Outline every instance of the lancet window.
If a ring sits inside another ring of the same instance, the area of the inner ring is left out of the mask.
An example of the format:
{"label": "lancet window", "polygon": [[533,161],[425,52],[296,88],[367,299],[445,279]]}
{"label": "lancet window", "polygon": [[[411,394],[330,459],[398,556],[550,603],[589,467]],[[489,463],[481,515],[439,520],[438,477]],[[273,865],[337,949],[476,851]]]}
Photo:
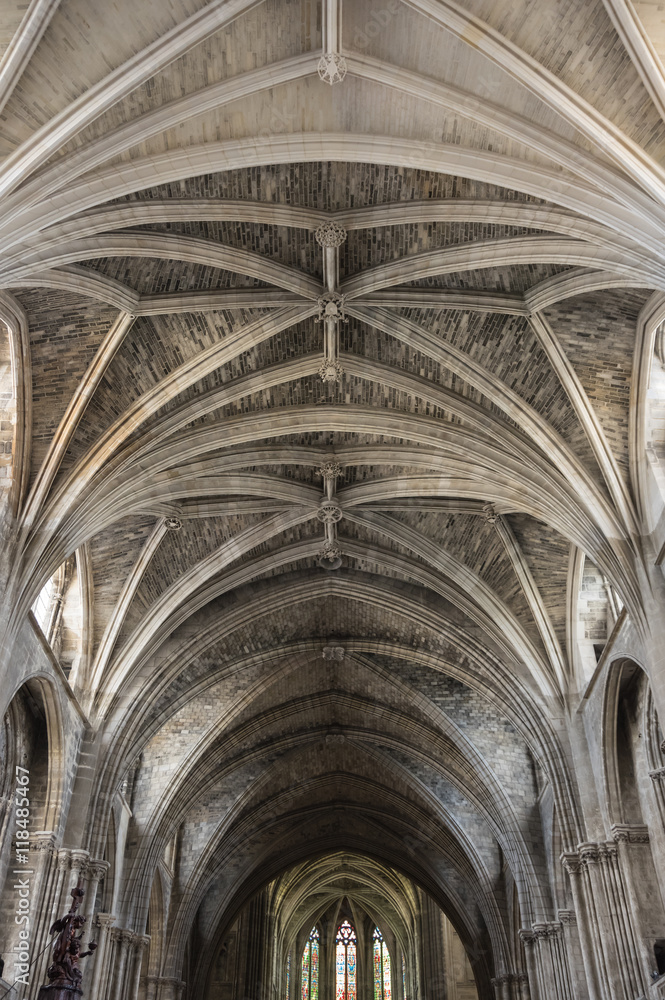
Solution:
{"label": "lancet window", "polygon": [[320,946],[320,933],[315,925],[311,931],[302,955],[301,978],[301,1000],[318,1000],[319,994],[319,968]]}
{"label": "lancet window", "polygon": [[348,920],[344,920],[338,928],[336,938],[336,1000],[356,1000],[357,996],[357,938],[355,930]]}
{"label": "lancet window", "polygon": [[391,966],[388,948],[378,927],[376,927],[373,936],[373,958],[374,980],[374,1000],[391,1000],[392,995],[391,988]]}

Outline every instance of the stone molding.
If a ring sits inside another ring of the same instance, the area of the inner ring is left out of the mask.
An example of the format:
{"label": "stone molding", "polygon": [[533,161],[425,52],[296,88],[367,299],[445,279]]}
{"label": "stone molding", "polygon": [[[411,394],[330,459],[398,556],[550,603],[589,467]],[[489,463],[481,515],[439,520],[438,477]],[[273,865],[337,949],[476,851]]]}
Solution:
{"label": "stone molding", "polygon": [[551,921],[549,922],[542,922],[533,924],[532,928],[521,928],[518,933],[521,940],[525,946],[532,945],[537,941],[558,936],[564,927],[560,921]]}
{"label": "stone molding", "polygon": [[651,779],[655,781],[665,781],[665,766],[648,772]]}
{"label": "stone molding", "polygon": [[85,869],[82,873],[87,880],[99,882],[105,877],[110,868],[110,863],[106,861],[94,859],[89,861]]}
{"label": "stone molding", "polygon": [[[581,871],[591,865],[610,863],[616,860],[618,850],[616,841],[598,843],[586,842],[578,845],[577,851],[561,853],[560,860],[569,875],[579,875]],[[621,835],[618,839],[623,839],[623,829]],[[642,831],[643,827],[633,829]]]}
{"label": "stone molding", "polygon": [[649,834],[648,827],[644,825],[622,824],[617,824],[612,827],[612,834],[613,838],[616,843],[649,843]]}
{"label": "stone molding", "polygon": [[54,856],[57,854],[56,839],[52,832],[36,832],[31,834],[29,845],[29,853],[42,853],[47,852]]}
{"label": "stone molding", "polygon": [[521,973],[507,973],[491,979],[491,985],[496,986],[519,984],[528,983],[528,977],[527,973],[523,972]]}
{"label": "stone molding", "polygon": [[331,220],[323,223],[315,230],[315,238],[318,244],[324,248],[337,248],[347,240],[347,233],[346,228]]}
{"label": "stone molding", "polygon": [[575,911],[570,909],[561,909],[557,911],[557,917],[560,923],[563,925],[571,924],[576,922],[576,918]]}

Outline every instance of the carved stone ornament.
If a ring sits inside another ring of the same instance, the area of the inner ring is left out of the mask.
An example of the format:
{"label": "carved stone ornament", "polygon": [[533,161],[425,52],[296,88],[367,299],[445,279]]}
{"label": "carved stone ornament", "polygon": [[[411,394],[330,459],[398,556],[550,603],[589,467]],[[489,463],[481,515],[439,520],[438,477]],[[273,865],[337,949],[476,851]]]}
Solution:
{"label": "carved stone ornament", "polygon": [[335,291],[329,291],[319,297],[317,301],[319,308],[318,319],[322,320],[326,318],[331,318],[337,321],[345,321],[345,306],[346,296]]}
{"label": "carved stone ornament", "polygon": [[342,561],[342,555],[340,547],[333,543],[325,543],[321,552],[318,562],[319,566],[327,570],[334,570],[340,568]]}
{"label": "carved stone ornament", "polygon": [[165,526],[168,530],[173,531],[178,531],[182,529],[183,523],[181,519],[175,516],[170,516],[165,518]]}
{"label": "carved stone ornament", "polygon": [[318,473],[324,480],[329,479],[335,479],[342,475],[342,469],[338,462],[332,461],[325,462],[319,469]]}
{"label": "carved stone ornament", "polygon": [[110,863],[102,860],[89,861],[85,871],[85,878],[90,881],[97,882],[104,878],[110,867]]}
{"label": "carved stone ornament", "polygon": [[649,771],[649,775],[652,780],[657,781],[665,781],[665,767],[663,767],[655,770]]}
{"label": "carved stone ornament", "polygon": [[620,843],[649,843],[649,837],[648,828],[643,825],[617,824],[612,827],[612,835],[615,842]]}
{"label": "carved stone ornament", "polygon": [[533,945],[535,941],[535,935],[532,931],[525,928],[521,928],[518,933],[521,940],[525,947],[528,947]]}
{"label": "carved stone ornament", "polygon": [[333,359],[326,359],[320,367],[319,370],[319,374],[322,381],[331,383],[340,381],[344,373],[343,369],[338,361]]}
{"label": "carved stone ornament", "polygon": [[334,524],[339,522],[343,515],[340,505],[334,499],[324,499],[321,502],[317,511],[317,515],[318,520],[325,524]]}
{"label": "carved stone ornament", "polygon": [[345,651],[343,647],[330,644],[324,647],[322,651],[322,656],[324,660],[333,661],[342,661],[345,655]]}
{"label": "carved stone ornament", "polygon": [[616,844],[592,843],[582,843],[578,848],[580,861],[582,865],[596,864],[605,863],[616,858],[617,852]]}
{"label": "carved stone ornament", "polygon": [[82,975],[79,965],[80,959],[92,954],[98,946],[95,942],[90,942],[89,951],[81,952],[81,941],[86,918],[77,912],[85,892],[82,888],[77,887],[71,890],[72,904],[68,913],[54,922],[50,930],[51,935],[56,934],[53,949],[53,960],[47,972],[50,985],[41,987],[39,997],[44,1000],[48,997],[58,999],[62,996],[81,996],[80,986]]}
{"label": "carved stone ornament", "polygon": [[346,75],[347,71],[347,64],[345,58],[338,53],[326,53],[321,56],[318,65],[318,74],[321,80],[331,85],[342,82]]}
{"label": "carved stone ornament", "polygon": [[347,232],[345,228],[332,220],[323,223],[315,230],[315,239],[322,248],[335,248],[344,243],[347,237]]}
{"label": "carved stone ornament", "polygon": [[482,510],[482,516],[486,523],[491,524],[495,524],[499,516],[494,504],[489,502],[484,504]]}

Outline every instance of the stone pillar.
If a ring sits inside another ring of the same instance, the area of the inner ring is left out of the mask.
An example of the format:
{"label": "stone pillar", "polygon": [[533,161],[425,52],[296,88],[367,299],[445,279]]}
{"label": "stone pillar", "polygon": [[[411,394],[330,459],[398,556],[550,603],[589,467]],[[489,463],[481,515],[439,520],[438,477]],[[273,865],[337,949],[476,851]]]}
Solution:
{"label": "stone pillar", "polygon": [[51,961],[49,930],[54,920],[62,914],[57,912],[61,887],[69,862],[64,870],[61,865],[53,834],[45,832],[36,832],[31,835],[29,858],[30,866],[34,873],[32,877],[34,886],[31,909],[33,918],[32,952],[34,964],[30,976],[31,985],[27,996],[36,996],[39,986],[45,982],[46,971]]}
{"label": "stone pillar", "polygon": [[139,935],[135,935],[133,951],[131,958],[131,971],[129,981],[129,990],[127,1000],[138,1000],[144,950],[149,944],[151,939],[149,935]]}
{"label": "stone pillar", "polygon": [[[528,970],[528,985],[533,1000],[576,1000],[571,981],[566,944],[560,922],[536,923],[531,930],[525,929],[520,930],[520,936],[524,944]],[[524,985],[517,976],[514,996],[521,999],[524,993]]]}
{"label": "stone pillar", "polygon": [[517,975],[517,980],[519,992],[518,993],[519,1000],[531,1000],[531,994],[529,984],[529,979],[527,973],[523,972],[518,974]]}
{"label": "stone pillar", "polygon": [[420,961],[427,990],[426,997],[430,1000],[445,1000],[446,994],[446,980],[444,964],[444,949],[441,916],[441,912],[430,897],[423,894],[421,898],[420,943]]}
{"label": "stone pillar", "polygon": [[109,954],[112,950],[112,944],[110,933],[116,918],[114,915],[106,913],[98,913],[96,921],[99,931],[97,938],[98,947],[94,957],[94,963],[88,995],[91,999],[103,997],[102,991],[106,975]]}
{"label": "stone pillar", "polygon": [[156,1000],[159,977],[151,976],[147,976],[145,981],[146,987],[146,1000]]}
{"label": "stone pillar", "polygon": [[578,851],[563,856],[564,864],[571,877],[571,883],[589,988],[594,1000],[623,1000],[627,997],[639,997],[646,992],[647,986],[641,966],[639,950],[634,931],[631,907],[619,861],[617,845],[613,843],[585,843],[578,846]]}
{"label": "stone pillar", "polygon": [[523,944],[527,968],[531,1000],[544,1000],[541,995],[537,970],[536,959],[534,952],[535,936],[532,931],[525,929],[520,929],[519,934],[521,940]]}
{"label": "stone pillar", "polygon": [[154,996],[155,1000],[180,1000],[186,984],[184,981],[174,977],[147,977],[147,983],[155,986],[155,994],[147,993],[149,997]]}
{"label": "stone pillar", "polygon": [[111,934],[116,942],[116,960],[113,965],[111,973],[111,979],[112,989],[110,1000],[121,1000],[126,994],[124,988],[124,984],[128,952],[130,947],[133,943],[136,936],[133,931],[117,928],[111,928]]}
{"label": "stone pillar", "polygon": [[491,979],[491,983],[494,989],[495,1000],[530,1000],[528,977],[525,973],[508,973]]}

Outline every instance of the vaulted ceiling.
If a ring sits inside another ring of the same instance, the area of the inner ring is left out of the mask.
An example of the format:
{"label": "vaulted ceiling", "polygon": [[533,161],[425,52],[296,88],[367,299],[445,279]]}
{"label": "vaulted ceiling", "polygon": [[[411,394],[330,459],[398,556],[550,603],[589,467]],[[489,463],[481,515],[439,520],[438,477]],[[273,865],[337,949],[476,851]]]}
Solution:
{"label": "vaulted ceiling", "polygon": [[[551,905],[523,835],[542,767],[554,788],[565,840],[579,833],[579,805],[555,722],[580,685],[571,647],[577,596],[569,583],[578,550],[599,569],[639,627],[642,538],[654,526],[644,464],[646,378],[665,289],[665,93],[657,31],[621,0],[355,0],[341,8],[331,0],[143,0],[34,2],[21,25],[25,5],[6,0],[0,84],[0,315],[8,325],[17,396],[11,498],[18,528],[9,545],[11,626],[17,631],[43,585],[74,552],[83,583],[85,652],[69,679],[95,731],[104,733],[96,793],[87,821],[89,843],[101,838],[112,792],[138,758],[155,766],[138,773],[140,838],[133,869],[143,879],[179,823],[206,833],[172,938],[180,948],[205,893],[226,900],[277,874],[287,843],[293,865],[314,845],[331,850],[344,829],[337,807],[353,818],[345,846],[396,864],[413,814],[438,848],[408,853],[402,865],[474,933],[501,936],[501,916],[485,898],[506,854],[530,888],[533,918]],[[276,825],[273,846],[258,840],[259,821]],[[304,792],[286,794],[297,772]]]}

